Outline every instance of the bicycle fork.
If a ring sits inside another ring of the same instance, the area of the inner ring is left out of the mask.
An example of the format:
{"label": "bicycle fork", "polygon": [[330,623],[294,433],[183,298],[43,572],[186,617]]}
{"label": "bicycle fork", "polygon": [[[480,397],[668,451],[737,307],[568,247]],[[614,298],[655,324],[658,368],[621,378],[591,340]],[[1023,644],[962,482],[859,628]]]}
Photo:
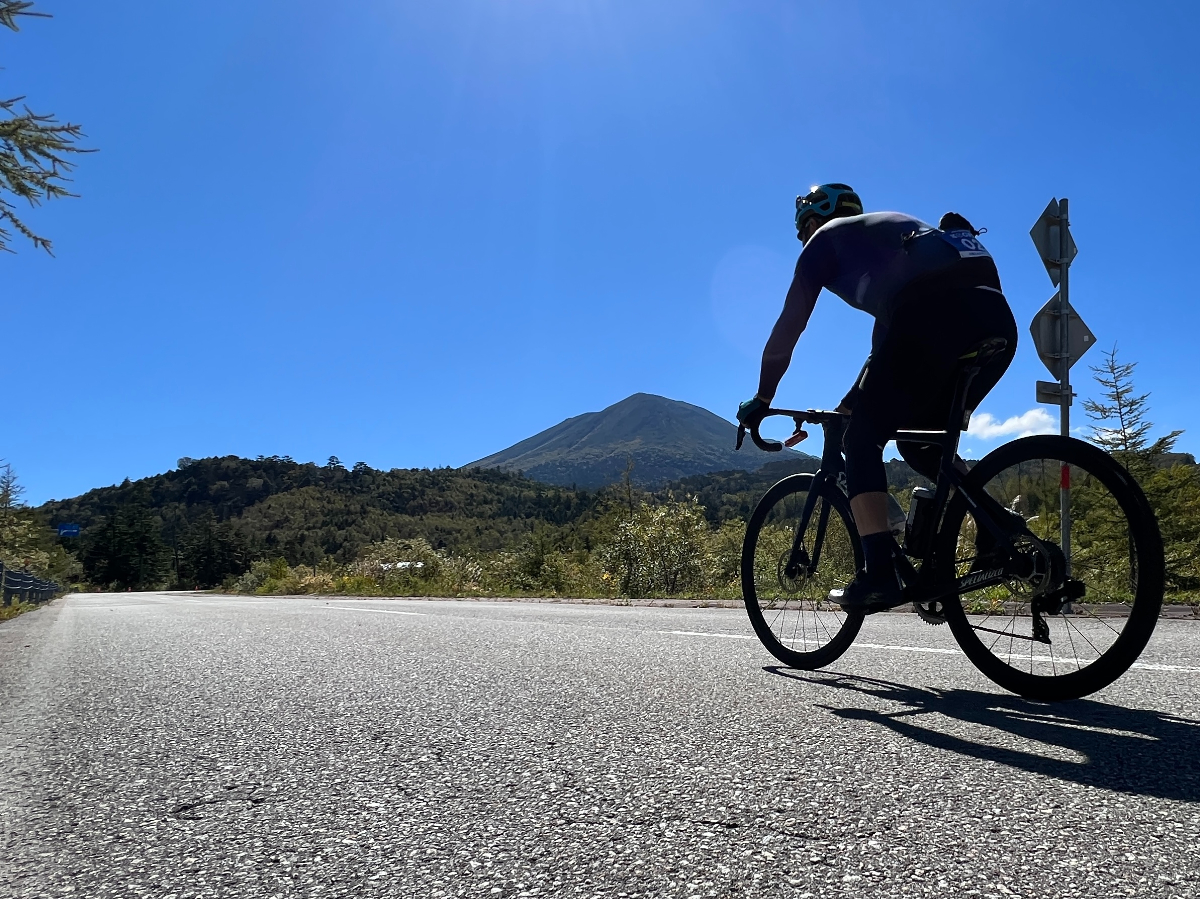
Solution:
{"label": "bicycle fork", "polygon": [[790,578],[794,578],[802,572],[807,577],[814,576],[820,561],[820,557],[830,513],[829,502],[823,502],[819,510],[817,526],[812,543],[814,550],[810,557],[804,545],[804,537],[818,500],[821,499],[820,490],[824,487],[825,479],[818,473],[810,489],[794,534],[785,574]]}

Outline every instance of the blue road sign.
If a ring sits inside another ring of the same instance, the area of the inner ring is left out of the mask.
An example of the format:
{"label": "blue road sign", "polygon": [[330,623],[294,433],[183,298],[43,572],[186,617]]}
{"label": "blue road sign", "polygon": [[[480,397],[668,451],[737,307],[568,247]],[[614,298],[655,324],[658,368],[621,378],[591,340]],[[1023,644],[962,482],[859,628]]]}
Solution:
{"label": "blue road sign", "polygon": [[76,524],[58,524],[58,537],[78,537],[80,533],[80,525]]}

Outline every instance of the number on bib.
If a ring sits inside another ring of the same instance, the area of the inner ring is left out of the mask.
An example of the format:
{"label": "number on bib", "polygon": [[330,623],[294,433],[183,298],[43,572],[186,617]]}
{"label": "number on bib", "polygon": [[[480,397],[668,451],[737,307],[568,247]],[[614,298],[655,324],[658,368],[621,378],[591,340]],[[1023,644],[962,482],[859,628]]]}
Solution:
{"label": "number on bib", "polygon": [[970,230],[938,231],[942,238],[954,248],[962,258],[990,257],[990,253]]}

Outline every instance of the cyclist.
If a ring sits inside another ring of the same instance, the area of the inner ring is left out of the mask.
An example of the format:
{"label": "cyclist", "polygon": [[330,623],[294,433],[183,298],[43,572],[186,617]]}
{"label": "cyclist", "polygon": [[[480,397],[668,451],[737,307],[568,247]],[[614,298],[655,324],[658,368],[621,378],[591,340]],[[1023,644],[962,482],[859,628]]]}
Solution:
{"label": "cyclist", "polygon": [[[889,531],[883,448],[899,429],[944,429],[960,358],[985,339],[1000,337],[1008,342],[1004,352],[992,358],[972,384],[966,407],[972,411],[999,380],[1014,356],[1018,333],[992,257],[978,240],[980,232],[958,213],[946,213],[936,228],[912,216],[896,212],[864,213],[860,198],[847,184],[829,183],[796,198],[795,227],[803,246],[782,311],[764,348],[758,394],[739,406],[738,421],[748,426],[757,424],[766,412],[823,287],[875,318],[870,356],[837,411],[851,413],[844,437],[847,488],[856,526],[862,538],[865,566],[844,589],[831,591],[829,598],[854,611],[873,603],[899,603],[901,589],[892,552],[894,544]],[[915,470],[933,480],[938,476],[939,447],[900,441],[898,451]]]}

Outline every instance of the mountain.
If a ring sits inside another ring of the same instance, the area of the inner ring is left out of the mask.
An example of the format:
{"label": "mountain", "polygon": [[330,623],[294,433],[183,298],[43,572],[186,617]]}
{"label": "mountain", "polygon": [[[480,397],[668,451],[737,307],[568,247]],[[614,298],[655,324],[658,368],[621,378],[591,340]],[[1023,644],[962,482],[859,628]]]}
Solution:
{"label": "mountain", "polygon": [[708,472],[737,470],[752,471],[768,462],[797,461],[813,458],[788,449],[782,454],[759,451],[748,438],[741,451],[735,451],[736,426],[701,407],[655,395],[637,393],[601,411],[576,416],[497,453],[464,466],[468,468],[493,468],[524,472],[526,476],[544,483],[594,488],[620,481],[630,460],[633,464],[631,479],[639,485],[653,486]]}

